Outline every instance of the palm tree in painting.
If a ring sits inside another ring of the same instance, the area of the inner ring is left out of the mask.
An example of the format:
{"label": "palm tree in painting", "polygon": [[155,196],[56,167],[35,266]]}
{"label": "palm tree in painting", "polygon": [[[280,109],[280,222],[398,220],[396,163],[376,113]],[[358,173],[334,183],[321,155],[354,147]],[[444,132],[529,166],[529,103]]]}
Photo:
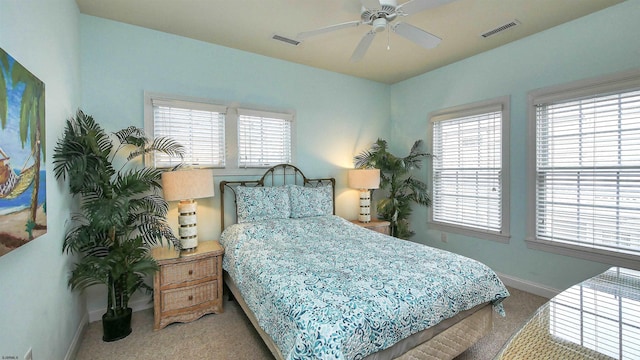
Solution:
{"label": "palm tree in painting", "polygon": [[[13,88],[23,83],[24,89],[20,102],[20,112],[19,134],[21,144],[24,148],[25,144],[29,143],[31,147],[31,154],[34,164],[27,169],[23,169],[20,175],[22,181],[16,185],[24,191],[29,185],[33,184],[28,222],[27,227],[40,226],[35,224],[38,205],[38,197],[40,177],[41,156],[45,156],[45,138],[42,134],[45,116],[44,111],[44,83],[38,79],[22,66],[15,61],[12,66],[8,54],[0,48],[0,95],[0,124],[3,130],[7,126],[9,107],[9,100],[7,90],[7,77],[10,77]],[[30,174],[26,174],[24,170],[28,170]]]}

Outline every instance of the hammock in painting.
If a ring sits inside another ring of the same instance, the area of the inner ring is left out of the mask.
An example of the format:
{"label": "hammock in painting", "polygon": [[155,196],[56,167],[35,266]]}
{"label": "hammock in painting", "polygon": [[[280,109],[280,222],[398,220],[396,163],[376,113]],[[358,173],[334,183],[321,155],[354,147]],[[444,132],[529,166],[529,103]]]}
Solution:
{"label": "hammock in painting", "polygon": [[0,148],[0,154],[3,158],[0,158],[0,199],[13,199],[17,197],[25,191],[30,186],[34,179],[36,171],[35,164],[21,171],[18,177],[9,164],[9,157]]}

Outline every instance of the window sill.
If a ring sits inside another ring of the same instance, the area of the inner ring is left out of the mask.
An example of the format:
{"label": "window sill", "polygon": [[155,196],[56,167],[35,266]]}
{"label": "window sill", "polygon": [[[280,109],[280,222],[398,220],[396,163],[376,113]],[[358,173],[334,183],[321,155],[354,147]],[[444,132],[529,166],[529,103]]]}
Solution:
{"label": "window sill", "polygon": [[511,235],[509,234],[501,234],[476,230],[469,228],[465,228],[441,223],[435,222],[428,222],[429,229],[437,230],[449,233],[453,233],[462,235],[481,239],[494,241],[502,243],[509,243]]}
{"label": "window sill", "polygon": [[[201,166],[184,164],[184,168],[203,169],[209,169],[213,170],[214,177],[225,176],[246,176],[259,177],[263,175],[267,169],[268,169],[272,166],[262,167],[236,168],[225,168],[210,166]],[[168,171],[173,168],[167,167],[158,167],[158,169]]]}

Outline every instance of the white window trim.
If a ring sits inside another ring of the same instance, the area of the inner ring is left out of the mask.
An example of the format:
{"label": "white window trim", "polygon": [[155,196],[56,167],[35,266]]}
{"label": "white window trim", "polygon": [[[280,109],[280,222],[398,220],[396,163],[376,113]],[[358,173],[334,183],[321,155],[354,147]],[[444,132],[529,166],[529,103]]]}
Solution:
{"label": "white window trim", "polygon": [[[293,157],[294,143],[293,130],[294,118],[293,114],[289,113],[273,112],[269,111],[257,110],[243,107],[239,107],[235,109],[237,114],[236,120],[236,124],[240,124],[238,122],[242,116],[254,117],[261,118],[269,118],[274,119],[281,120],[289,123],[289,128],[290,134],[289,138],[290,144],[291,157]],[[240,166],[240,159],[236,159],[235,162],[239,167],[245,168],[249,168],[252,166]],[[234,139],[239,140],[239,136],[236,136]],[[236,126],[237,131],[241,126]],[[269,166],[279,165],[274,163]],[[239,143],[237,147],[237,149],[240,149]],[[263,169],[266,167],[256,167]]]}
{"label": "white window trim", "polygon": [[[437,222],[433,220],[433,209],[428,207],[428,224],[431,229],[439,230],[444,232],[460,234],[467,236],[504,243],[509,243],[510,237],[510,146],[509,137],[510,139],[510,96],[504,96],[497,98],[488,100],[449,108],[434,112],[429,115],[427,139],[428,139],[429,153],[433,153],[433,125],[434,121],[438,121],[468,116],[482,113],[490,111],[498,106],[502,107],[502,131],[501,135],[502,147],[501,161],[502,163],[502,199],[501,203],[502,211],[502,231],[498,233]],[[431,160],[427,171],[430,179],[433,179],[433,168]]]}
{"label": "white window trim", "polygon": [[589,260],[593,261],[636,269],[640,269],[639,258],[633,255],[599,249],[587,248],[578,245],[544,240],[536,238],[536,119],[535,104],[561,101],[615,92],[622,92],[629,89],[640,88],[640,69],[633,70],[597,78],[593,78],[531,91],[528,95],[528,110],[527,129],[529,134],[527,144],[527,234],[525,241],[528,247],[532,249]]}
{"label": "white window trim", "polygon": [[[152,92],[144,91],[144,129],[146,134],[149,138],[153,138],[153,131],[154,125],[152,100],[173,101],[182,101],[190,103],[201,103],[211,105],[217,107],[221,110],[225,110],[225,144],[226,164],[224,168],[218,167],[213,168],[216,175],[233,176],[249,176],[262,175],[266,168],[262,167],[250,167],[244,168],[238,167],[238,134],[237,132],[238,110],[250,111],[263,116],[268,115],[279,115],[291,120],[291,147],[292,157],[291,164],[295,164],[296,143],[295,116],[295,112],[291,110],[282,111],[277,109],[267,108],[256,106],[233,103],[224,104],[210,99],[204,98]],[[151,158],[146,158],[145,162],[152,163]]]}

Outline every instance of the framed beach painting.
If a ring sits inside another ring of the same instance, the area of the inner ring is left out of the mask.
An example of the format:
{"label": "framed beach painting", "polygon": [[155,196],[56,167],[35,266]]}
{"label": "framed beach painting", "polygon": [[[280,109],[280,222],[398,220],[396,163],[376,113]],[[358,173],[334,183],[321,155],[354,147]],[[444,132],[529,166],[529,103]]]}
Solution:
{"label": "framed beach painting", "polygon": [[45,84],[26,69],[0,47],[0,256],[13,250],[46,233],[47,225],[46,210],[45,125]]}

